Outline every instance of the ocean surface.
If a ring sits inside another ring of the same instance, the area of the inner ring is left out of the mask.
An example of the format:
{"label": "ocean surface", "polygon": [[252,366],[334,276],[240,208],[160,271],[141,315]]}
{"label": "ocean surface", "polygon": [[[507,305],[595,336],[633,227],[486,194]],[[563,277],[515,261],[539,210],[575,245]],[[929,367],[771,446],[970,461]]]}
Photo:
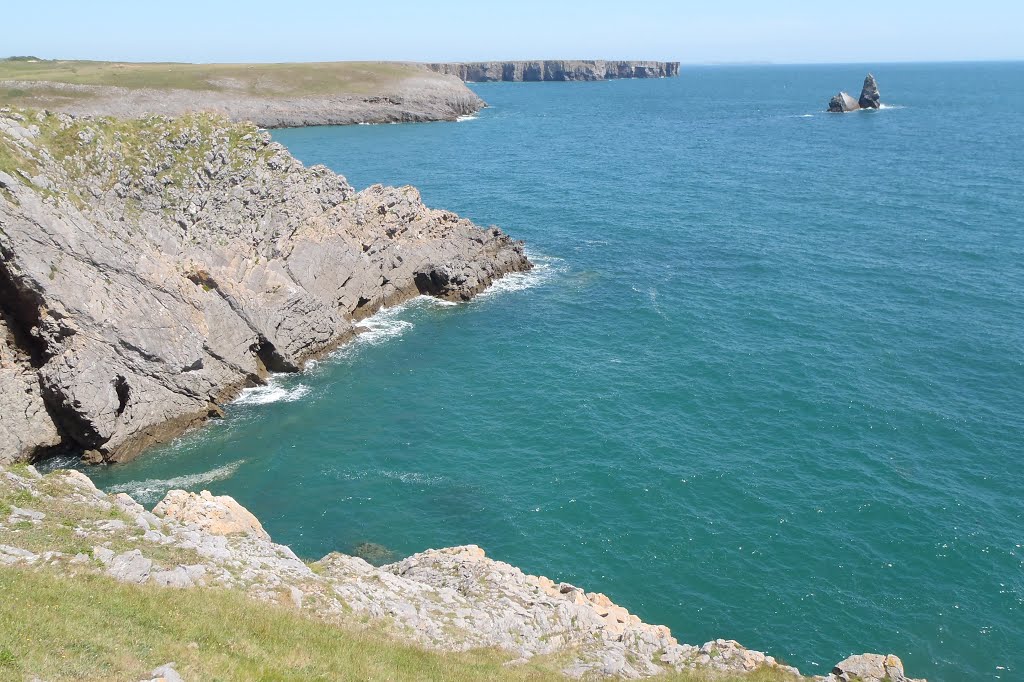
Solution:
{"label": "ocean surface", "polygon": [[[306,163],[324,163],[361,188],[376,182],[417,185],[426,201],[525,239],[537,269],[508,278],[470,304],[447,305],[420,299],[372,318],[372,331],[299,376],[279,377],[228,407],[229,418],[124,465],[88,470],[101,486],[154,503],[172,486],[232,495],[258,515],[274,538],[309,558],[374,542],[400,557],[430,547],[475,543],[525,570],[602,591],[649,622],[668,624],[683,642],[729,637],[817,674],[853,652],[897,652],[910,674],[938,681],[1024,678],[1024,64],[982,64],[685,68],[680,79],[597,83],[483,84],[473,87],[492,107],[459,123],[281,130],[273,135]],[[879,79],[885,110],[830,116],[823,109],[839,88],[856,94],[869,67]]]}

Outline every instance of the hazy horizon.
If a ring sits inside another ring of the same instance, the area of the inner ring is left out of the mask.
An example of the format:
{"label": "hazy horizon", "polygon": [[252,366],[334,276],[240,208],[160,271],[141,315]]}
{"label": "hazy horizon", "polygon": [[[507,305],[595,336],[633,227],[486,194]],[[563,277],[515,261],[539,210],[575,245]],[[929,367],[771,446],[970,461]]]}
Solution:
{"label": "hazy horizon", "polygon": [[912,0],[901,2],[865,0],[849,5],[829,5],[803,0],[781,0],[768,7],[753,0],[738,0],[712,5],[651,0],[641,12],[622,12],[621,5],[605,0],[592,0],[585,8],[526,0],[497,21],[475,4],[454,0],[426,4],[395,0],[384,11],[372,4],[340,6],[320,0],[300,0],[285,7],[262,0],[239,5],[183,0],[170,10],[142,5],[125,7],[107,0],[87,4],[57,0],[48,5],[47,22],[39,21],[37,6],[16,5],[5,10],[5,23],[10,29],[0,53],[44,58],[150,62],[239,63],[343,61],[474,61],[540,59],[643,59],[677,61],[690,65],[793,64],[1019,61],[1024,58],[1024,3],[1001,0],[979,0],[966,11],[960,2]]}

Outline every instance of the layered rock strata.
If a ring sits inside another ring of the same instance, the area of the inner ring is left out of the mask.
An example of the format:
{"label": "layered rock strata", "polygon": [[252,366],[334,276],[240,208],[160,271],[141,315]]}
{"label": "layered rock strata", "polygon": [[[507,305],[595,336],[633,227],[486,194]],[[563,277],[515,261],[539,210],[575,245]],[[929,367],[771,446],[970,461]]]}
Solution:
{"label": "layered rock strata", "polygon": [[[377,630],[388,625],[392,634],[432,648],[455,651],[494,646],[508,652],[513,663],[552,654],[570,676],[646,677],[675,670],[744,674],[772,667],[784,678],[802,679],[797,670],[730,640],[718,639],[699,646],[680,643],[666,627],[647,624],[602,594],[526,573],[511,565],[490,559],[474,545],[423,552],[379,569],[356,557],[333,553],[311,565],[299,560],[289,548],[273,543],[257,520],[231,497],[172,491],[150,513],[126,494],[105,495],[79,472],[56,472],[43,478],[29,466],[16,471],[0,469],[0,498],[30,499],[0,519],[0,565],[34,566],[41,570],[59,569],[63,572],[102,572],[120,581],[180,588],[209,587],[242,590],[258,600],[288,604],[312,617],[346,623],[371,618]],[[822,681],[909,682],[898,657],[866,654],[845,659]],[[76,554],[52,550],[42,538],[57,538],[56,528],[71,529],[78,543],[90,550]]]}
{"label": "layered rock strata", "polygon": [[427,68],[440,73],[455,75],[465,82],[522,81],[592,81],[616,79],[674,77],[679,75],[679,62],[639,61],[570,60],[543,60],[539,61],[498,61],[455,63],[436,63],[426,64]]}
{"label": "layered rock strata", "polygon": [[121,461],[220,412],[220,406],[242,387],[261,383],[270,371],[298,371],[307,359],[330,350],[355,332],[355,320],[423,293],[462,302],[504,274],[530,268],[522,246],[495,228],[483,229],[450,212],[426,208],[415,188],[374,186],[357,193],[344,178],[321,166],[306,168],[263,131],[213,115],[119,120],[0,110],[0,460],[33,459],[60,445],[99,461]]}

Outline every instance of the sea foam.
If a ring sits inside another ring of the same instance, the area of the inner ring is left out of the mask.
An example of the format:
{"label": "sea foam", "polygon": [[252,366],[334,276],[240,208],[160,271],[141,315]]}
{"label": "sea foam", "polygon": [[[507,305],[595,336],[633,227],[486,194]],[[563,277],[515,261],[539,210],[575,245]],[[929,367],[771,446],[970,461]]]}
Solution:
{"label": "sea foam", "polygon": [[160,500],[169,490],[194,488],[201,485],[230,478],[246,460],[240,460],[233,463],[204,472],[165,479],[150,479],[138,481],[131,481],[109,487],[106,491],[110,493],[127,493],[139,503],[154,503]]}
{"label": "sea foam", "polygon": [[307,395],[310,390],[309,385],[299,384],[290,388],[286,388],[279,383],[280,380],[277,375],[272,375],[266,385],[244,389],[239,396],[233,403],[237,405],[262,405],[280,402],[294,402]]}

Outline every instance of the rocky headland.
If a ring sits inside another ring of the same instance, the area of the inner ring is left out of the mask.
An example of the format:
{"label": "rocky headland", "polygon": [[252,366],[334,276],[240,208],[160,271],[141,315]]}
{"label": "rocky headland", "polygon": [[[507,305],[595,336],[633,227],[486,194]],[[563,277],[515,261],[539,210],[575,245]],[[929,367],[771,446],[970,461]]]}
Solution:
{"label": "rocky headland", "polygon": [[172,64],[99,62],[29,59],[0,60],[0,105],[45,109],[80,115],[132,118],[150,114],[176,116],[193,112],[214,112],[236,121],[249,121],[265,128],[372,123],[450,121],[480,110],[486,104],[457,78],[431,71],[417,64],[385,62],[341,62],[273,64]]}
{"label": "rocky headland", "polygon": [[[125,494],[106,495],[78,471],[58,471],[43,477],[32,466],[0,467],[0,566],[73,575],[103,574],[122,582],[171,589],[217,589],[241,591],[255,600],[285,605],[315,620],[358,624],[431,649],[457,651],[496,648],[508,655],[507,665],[525,664],[536,657],[549,657],[561,672],[572,677],[592,676],[645,677],[675,672],[705,673],[703,680],[756,674],[759,680],[807,680],[768,654],[745,648],[733,640],[716,639],[697,646],[679,642],[666,627],[648,624],[602,594],[540,576],[527,575],[514,566],[487,557],[481,548],[471,545],[423,552],[378,568],[357,557],[332,553],[313,563],[301,560],[287,547],[274,543],[257,518],[230,497],[172,491],[150,511]],[[828,675],[812,678],[820,682],[909,682],[899,657],[863,653],[843,660]],[[203,679],[203,670],[181,671],[190,679]],[[148,667],[163,666],[167,661],[152,660]],[[154,672],[167,679],[177,671]]]}
{"label": "rocky headland", "polygon": [[881,105],[879,89],[874,76],[870,73],[866,76],[859,99],[855,99],[846,92],[840,92],[829,101],[829,112],[836,113],[844,113],[864,109],[879,109]]}
{"label": "rocky headland", "polygon": [[466,82],[485,82],[594,81],[615,79],[676,77],[679,73],[680,62],[641,61],[570,60],[537,60],[533,61],[497,61],[454,63],[426,63],[427,68],[440,73],[453,75]]}
{"label": "rocky headland", "polygon": [[357,193],[344,178],[321,166],[306,168],[253,124],[235,124],[215,114],[129,119],[82,117],[0,108],[0,461],[32,460],[60,450],[84,454],[88,462],[122,461],[221,412],[220,405],[273,372],[300,370],[307,359],[323,354],[358,333],[358,320],[384,307],[424,294],[456,301],[467,300],[506,273],[531,268],[522,246],[496,228],[483,229],[452,213],[424,206],[416,189],[373,186]]}

